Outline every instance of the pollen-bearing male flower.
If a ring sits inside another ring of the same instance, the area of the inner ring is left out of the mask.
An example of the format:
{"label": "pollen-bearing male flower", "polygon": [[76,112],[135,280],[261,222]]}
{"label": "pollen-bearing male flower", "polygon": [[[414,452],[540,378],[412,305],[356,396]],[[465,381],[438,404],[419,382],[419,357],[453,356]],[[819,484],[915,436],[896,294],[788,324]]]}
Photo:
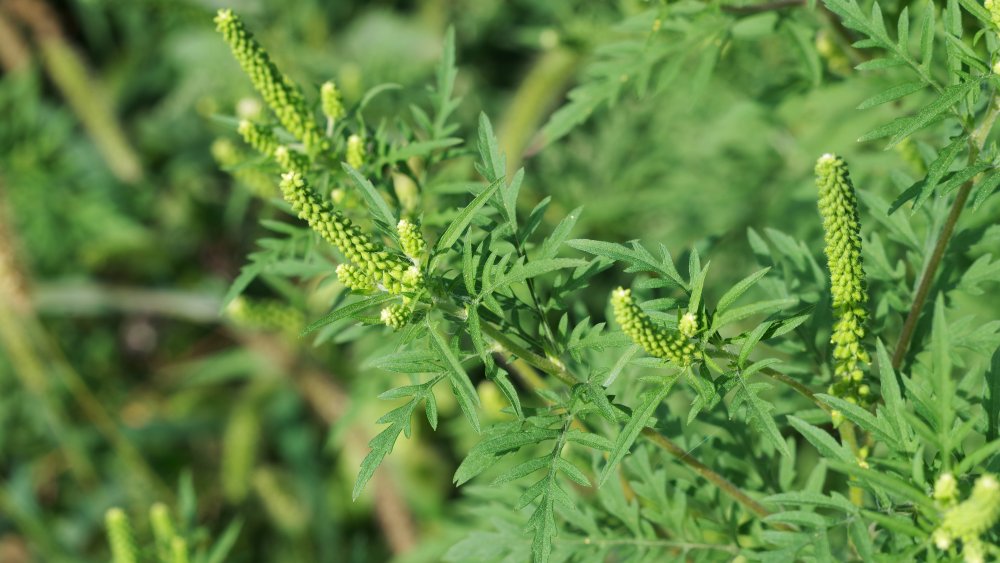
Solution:
{"label": "pollen-bearing male flower", "polygon": [[297,309],[279,301],[273,300],[250,300],[241,296],[230,302],[226,309],[226,313],[230,320],[238,326],[249,329],[271,331],[278,331],[293,335],[299,334],[304,326],[305,320],[303,313]]}
{"label": "pollen-bearing male flower", "polygon": [[380,319],[386,326],[398,331],[406,325],[410,318],[412,311],[406,302],[391,305],[381,310]]}
{"label": "pollen-bearing male flower", "polygon": [[1000,28],[1000,0],[985,0],[984,6],[988,11],[990,15],[991,20],[995,27]]}
{"label": "pollen-bearing male flower", "polygon": [[320,91],[322,112],[332,123],[345,115],[345,110],[343,106],[340,93],[335,84],[331,81],[327,81],[321,87]]}
{"label": "pollen-bearing male flower", "polygon": [[306,156],[285,146],[278,146],[274,152],[274,159],[282,169],[302,173],[308,172],[309,162]]}
{"label": "pollen-bearing male flower", "polygon": [[364,164],[365,152],[362,140],[358,135],[352,135],[347,139],[346,156],[346,161],[352,168],[359,169]]}
{"label": "pollen-bearing male flower", "polygon": [[[679,331],[672,333],[654,323],[652,319],[635,303],[630,290],[619,288],[613,292],[611,300],[615,319],[627,336],[653,356],[672,361],[684,366],[691,365],[697,348],[687,335]],[[686,316],[681,320],[685,330],[693,335],[697,328],[696,322],[692,325],[693,317],[685,321]]]}
{"label": "pollen-bearing male flower", "polygon": [[825,251],[831,276],[831,289],[836,320],[831,341],[834,345],[834,382],[830,389],[830,393],[853,402],[866,403],[870,401],[868,385],[864,384],[863,367],[871,361],[861,342],[865,334],[867,292],[862,264],[860,226],[855,189],[851,181],[846,163],[842,158],[826,153],[818,161],[815,169],[819,191],[818,207],[822,218],[825,235]]}
{"label": "pollen-bearing male flower", "polygon": [[407,256],[417,264],[425,249],[426,245],[421,233],[418,225],[406,219],[401,219],[397,226],[397,230],[402,249]]}
{"label": "pollen-bearing male flower", "polygon": [[420,272],[403,256],[389,252],[385,247],[368,236],[339,211],[335,210],[329,201],[321,198],[306,182],[302,174],[294,171],[283,174],[280,186],[284,197],[301,218],[307,221],[312,229],[338,248],[345,257],[379,287],[390,293],[397,294],[415,290],[422,283]]}
{"label": "pollen-bearing male flower", "polygon": [[355,266],[350,264],[339,264],[336,269],[336,273],[339,281],[346,287],[354,291],[364,292],[374,289],[374,283],[367,274]]}
{"label": "pollen-bearing male flower", "polygon": [[246,143],[265,156],[272,157],[279,144],[273,132],[270,128],[259,125],[247,120],[241,120],[238,126],[237,130]]}
{"label": "pollen-bearing male flower", "polygon": [[957,538],[962,541],[962,554],[965,562],[980,562],[984,560],[985,546],[980,536],[992,528],[1000,518],[1000,482],[992,475],[987,474],[978,478],[967,500],[949,509],[945,514],[942,523],[932,536],[937,547],[942,550],[950,548]]}
{"label": "pollen-bearing male flower", "polygon": [[105,515],[105,522],[108,539],[110,544],[113,563],[136,563],[138,552],[129,518],[121,508],[110,508]]}
{"label": "pollen-bearing male flower", "polygon": [[214,20],[219,31],[229,45],[234,56],[250,79],[254,87],[261,95],[275,113],[284,128],[303,143],[310,153],[323,149],[326,142],[305,102],[302,92],[289,78],[280,72],[267,53],[246,28],[241,20],[230,10],[220,10]]}

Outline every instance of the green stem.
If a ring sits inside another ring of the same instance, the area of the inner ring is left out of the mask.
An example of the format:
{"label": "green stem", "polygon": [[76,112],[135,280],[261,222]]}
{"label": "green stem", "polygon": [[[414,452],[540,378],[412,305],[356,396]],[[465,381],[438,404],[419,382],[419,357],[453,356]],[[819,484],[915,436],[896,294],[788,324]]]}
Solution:
{"label": "green stem", "polygon": [[690,468],[759,517],[764,518],[772,514],[769,510],[741,490],[730,481],[701,462],[675,443],[652,428],[643,428],[642,435],[684,463]]}
{"label": "green stem", "polygon": [[[976,178],[972,178],[961,186],[941,231],[931,255],[924,269],[911,306],[893,353],[892,362],[893,368],[898,370],[903,362],[922,310],[925,304],[936,273],[948,244],[966,204]],[[990,102],[990,108],[983,121],[970,135],[970,147],[969,164],[975,163],[997,118],[1000,108],[995,99]]]}
{"label": "green stem", "polygon": [[[730,481],[701,462],[668,438],[652,428],[645,428],[641,434],[672,455],[756,515],[762,518],[772,514],[765,507],[750,497]],[[577,384],[579,380],[567,370],[566,366],[534,353],[510,339],[500,330],[487,323],[482,323],[483,332],[509,353],[515,355],[534,367],[552,376],[569,385]]]}

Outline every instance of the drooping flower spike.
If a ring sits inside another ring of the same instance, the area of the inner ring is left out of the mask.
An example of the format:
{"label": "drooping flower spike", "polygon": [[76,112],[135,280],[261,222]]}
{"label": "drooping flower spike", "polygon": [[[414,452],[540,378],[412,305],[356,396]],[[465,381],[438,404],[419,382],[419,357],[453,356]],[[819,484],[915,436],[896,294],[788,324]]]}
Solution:
{"label": "drooping flower spike", "polygon": [[690,313],[683,316],[677,332],[671,332],[656,324],[634,301],[630,289],[618,288],[612,294],[611,302],[615,319],[627,336],[652,356],[675,362],[685,367],[693,362],[697,345],[690,339],[698,330],[696,318]]}
{"label": "drooping flower spike", "polygon": [[275,152],[279,145],[278,141],[273,132],[269,127],[265,127],[244,119],[240,121],[237,130],[245,142],[263,155],[269,157],[273,157]]}
{"label": "drooping flower spike", "polygon": [[283,196],[300,218],[306,220],[312,229],[327,241],[336,246],[355,268],[382,290],[395,294],[410,292],[415,290],[423,283],[418,269],[405,257],[390,251],[380,243],[372,239],[339,211],[335,210],[329,201],[320,197],[308,184],[302,174],[294,171],[283,175],[280,185]]}
{"label": "drooping flower spike", "polygon": [[303,143],[309,153],[314,153],[326,147],[326,141],[305,102],[304,97],[299,87],[286,76],[280,72],[267,53],[246,28],[240,18],[230,10],[220,10],[214,20],[219,31],[229,45],[235,58],[249,77],[253,85],[276,115],[284,128]]}
{"label": "drooping flower spike", "polygon": [[824,154],[818,161],[815,169],[819,191],[818,209],[823,220],[825,247],[831,278],[832,303],[836,319],[831,340],[834,345],[834,380],[829,393],[857,403],[867,404],[871,400],[869,387],[864,382],[863,368],[870,363],[870,358],[862,344],[865,331],[867,291],[861,253],[860,223],[855,190],[845,160],[832,154]]}

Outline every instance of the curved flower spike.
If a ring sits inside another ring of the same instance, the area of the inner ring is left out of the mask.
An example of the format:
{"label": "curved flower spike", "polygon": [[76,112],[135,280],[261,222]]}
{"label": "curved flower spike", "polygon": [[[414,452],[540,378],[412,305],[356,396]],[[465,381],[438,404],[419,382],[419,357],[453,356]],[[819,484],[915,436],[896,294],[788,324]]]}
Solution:
{"label": "curved flower spike", "polygon": [[679,332],[672,333],[659,326],[635,303],[630,290],[619,288],[612,293],[611,302],[615,319],[627,336],[653,356],[675,362],[683,366],[689,365],[693,362],[696,345],[690,339],[697,331],[697,320],[690,313],[682,317]]}
{"label": "curved flower spike", "polygon": [[387,292],[395,294],[413,291],[422,284],[420,273],[405,257],[390,252],[381,244],[372,239],[339,211],[335,210],[329,201],[321,198],[306,182],[302,174],[294,171],[283,174],[280,186],[284,197],[301,219],[306,220],[312,229],[340,250],[342,254],[379,287]]}
{"label": "curved flower spike", "polygon": [[306,156],[285,146],[278,146],[274,152],[274,159],[282,169],[297,172],[301,174],[307,172],[309,167],[309,162]]}
{"label": "curved flower spike", "polygon": [[824,154],[818,161],[815,169],[819,191],[818,207],[823,221],[826,254],[831,277],[831,289],[836,319],[831,340],[834,345],[834,383],[830,389],[831,394],[843,397],[853,402],[870,403],[869,386],[864,383],[863,367],[871,361],[861,342],[865,334],[867,293],[861,253],[860,223],[855,190],[845,160],[832,154]]}
{"label": "curved flower spike", "polygon": [[254,123],[245,119],[240,121],[237,130],[246,143],[263,155],[273,158],[275,151],[279,145],[276,137],[271,129]]}
{"label": "curved flower spike", "polygon": [[397,331],[404,327],[409,322],[411,315],[411,308],[405,303],[397,303],[381,309],[380,319],[385,325]]}
{"label": "curved flower spike", "polygon": [[364,163],[365,151],[363,143],[361,139],[358,135],[352,135],[347,139],[346,156],[346,162],[352,167],[359,170]]}
{"label": "curved flower spike", "polygon": [[132,530],[130,520],[123,510],[119,508],[110,508],[105,515],[105,524],[112,555],[112,563],[136,563],[138,551]]}
{"label": "curved flower spike", "polygon": [[397,226],[401,247],[404,252],[414,263],[418,263],[426,248],[426,244],[423,238],[418,225],[405,219],[401,219]]}
{"label": "curved flower spike", "polygon": [[341,264],[336,267],[336,272],[338,279],[344,286],[353,291],[364,292],[374,289],[374,283],[366,274],[356,267],[350,264]]}
{"label": "curved flower spike", "polygon": [[984,560],[985,546],[980,536],[992,528],[1000,518],[1000,482],[992,475],[987,474],[980,477],[976,482],[968,499],[948,510],[945,514],[941,526],[933,533],[933,540],[939,549],[948,549],[956,539],[960,539],[963,545],[962,554],[966,562]]}
{"label": "curved flower spike", "polygon": [[320,91],[322,112],[332,123],[345,115],[345,110],[341,99],[341,95],[335,84],[331,81],[327,81],[321,87]]}
{"label": "curved flower spike", "polygon": [[283,126],[306,146],[307,151],[311,153],[324,148],[326,142],[306,105],[302,92],[289,78],[280,72],[267,53],[246,28],[241,20],[230,10],[220,10],[214,20],[219,31],[229,45],[235,58],[248,76],[256,89],[275,113]]}

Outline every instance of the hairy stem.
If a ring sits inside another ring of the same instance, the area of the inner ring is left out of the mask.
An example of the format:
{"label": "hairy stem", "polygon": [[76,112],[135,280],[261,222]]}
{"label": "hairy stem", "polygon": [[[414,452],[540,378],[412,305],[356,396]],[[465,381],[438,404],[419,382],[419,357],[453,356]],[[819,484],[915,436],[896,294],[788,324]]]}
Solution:
{"label": "hairy stem", "polygon": [[[903,326],[892,356],[892,367],[899,370],[905,357],[914,332],[945,251],[977,178],[973,178],[963,184],[959,189],[954,202],[940,233],[931,255],[926,264],[916,291],[913,302]],[[995,99],[990,101],[990,108],[980,124],[970,136],[970,147],[969,164],[975,163],[1000,111]]]}

